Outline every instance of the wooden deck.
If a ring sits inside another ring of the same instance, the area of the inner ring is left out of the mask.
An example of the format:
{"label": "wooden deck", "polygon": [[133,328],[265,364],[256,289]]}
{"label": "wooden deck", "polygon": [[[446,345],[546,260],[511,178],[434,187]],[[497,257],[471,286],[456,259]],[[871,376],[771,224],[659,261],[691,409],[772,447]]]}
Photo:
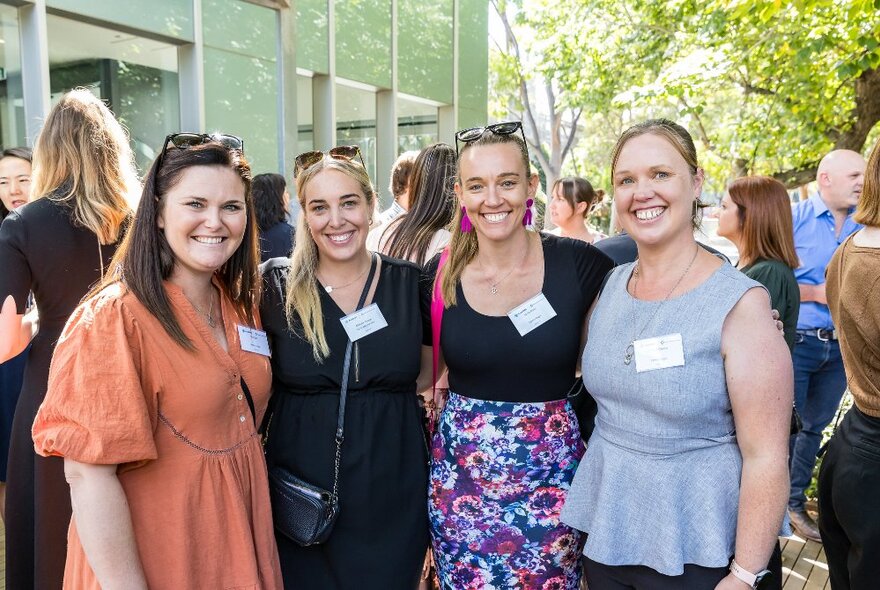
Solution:
{"label": "wooden deck", "polygon": [[[782,538],[783,578],[783,590],[816,590],[831,589],[828,580],[828,570],[824,550],[820,544],[812,541],[806,541],[797,536],[793,536],[789,538]],[[0,521],[0,590],[5,590],[5,532]]]}

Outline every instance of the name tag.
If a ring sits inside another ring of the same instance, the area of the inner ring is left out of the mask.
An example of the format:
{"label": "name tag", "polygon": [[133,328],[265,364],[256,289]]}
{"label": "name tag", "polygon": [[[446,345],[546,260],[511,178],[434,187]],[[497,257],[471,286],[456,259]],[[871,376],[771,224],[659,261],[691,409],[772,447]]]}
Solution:
{"label": "name tag", "polygon": [[267,357],[271,355],[266,332],[246,326],[238,325],[237,327],[242,350],[259,354]]}
{"label": "name tag", "polygon": [[340,320],[350,340],[354,342],[379,330],[388,326],[387,322],[377,304],[374,303],[370,305],[345,316]]}
{"label": "name tag", "polygon": [[680,333],[676,333],[663,336],[638,340],[633,343],[636,368],[637,372],[642,372],[685,365],[683,350],[682,337]]}
{"label": "name tag", "polygon": [[536,328],[553,318],[557,315],[555,311],[543,293],[540,293],[512,310],[507,314],[521,336],[524,336]]}

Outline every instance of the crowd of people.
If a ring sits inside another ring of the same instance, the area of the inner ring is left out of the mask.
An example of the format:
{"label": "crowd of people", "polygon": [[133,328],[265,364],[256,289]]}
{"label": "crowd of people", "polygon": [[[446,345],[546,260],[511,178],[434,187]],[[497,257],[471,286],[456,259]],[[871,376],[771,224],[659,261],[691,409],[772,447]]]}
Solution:
{"label": "crowd of people", "polygon": [[[819,194],[792,206],[784,185],[767,176],[732,181],[721,202],[719,229],[739,250],[737,267],[697,242],[705,178],[689,131],[666,118],[640,122],[623,132],[610,155],[613,204],[622,232],[610,238],[586,223],[602,192],[584,178],[563,177],[550,186],[547,212],[557,231],[535,231],[538,182],[519,121],[458,131],[454,145],[437,143],[399,157],[390,176],[394,203],[384,212],[357,145],[298,154],[289,193],[284,176],[251,172],[245,137],[182,132],[169,135],[140,183],[125,131],[103,103],[86,90],[74,90],[54,106],[33,148],[0,153],[0,366],[7,588],[489,589],[572,590],[781,588],[780,534],[797,533],[825,543],[833,589],[868,589],[880,576],[880,529],[874,499],[880,487],[880,146],[866,163],[856,152],[833,151],[818,165]],[[847,389],[856,402],[836,428],[820,468],[818,524],[806,510],[805,497],[824,431]],[[291,192],[300,208],[291,226]]]}

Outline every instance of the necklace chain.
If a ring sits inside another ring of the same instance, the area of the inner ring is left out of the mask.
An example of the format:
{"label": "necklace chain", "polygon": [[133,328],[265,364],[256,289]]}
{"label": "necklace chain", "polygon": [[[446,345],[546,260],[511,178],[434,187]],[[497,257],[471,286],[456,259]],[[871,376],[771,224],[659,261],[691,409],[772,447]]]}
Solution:
{"label": "necklace chain", "polygon": [[345,288],[354,284],[360,280],[366,273],[369,269],[370,265],[368,265],[363,271],[358,274],[358,276],[351,281],[342,285],[338,286],[324,285],[323,287],[328,294],[332,293],[333,291]]}
{"label": "necklace chain", "polygon": [[208,312],[206,313],[193,301],[187,297],[187,299],[198,313],[204,317],[209,327],[212,329],[216,328],[217,324],[213,316],[214,297],[213,288],[212,287]]}
{"label": "necklace chain", "polygon": [[[688,274],[694,263],[699,252],[700,245],[695,245],[695,249],[694,254],[684,271],[673,286],[661,301],[642,328],[630,342],[625,349],[624,364],[629,366],[634,356],[634,342],[639,339],[648,327],[653,321],[662,307]],[[636,289],[639,278],[639,263],[637,259],[633,272],[632,298],[636,299]],[[632,303],[632,325],[636,326],[635,300]]]}
{"label": "necklace chain", "polygon": [[[498,285],[502,283],[507,278],[508,278],[517,267],[515,264],[505,274],[502,278],[493,283],[488,277],[484,279],[490,287],[490,293],[495,296],[498,292]],[[525,251],[522,262],[520,266],[525,268],[525,262],[529,254],[531,241],[527,241]],[[485,274],[485,269],[482,264],[481,260],[478,256],[477,261],[481,269]]]}

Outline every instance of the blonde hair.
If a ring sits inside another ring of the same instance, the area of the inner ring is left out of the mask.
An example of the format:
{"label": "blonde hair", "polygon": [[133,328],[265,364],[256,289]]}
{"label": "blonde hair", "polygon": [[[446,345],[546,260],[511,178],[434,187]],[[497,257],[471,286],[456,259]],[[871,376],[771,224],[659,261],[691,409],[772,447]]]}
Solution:
{"label": "blonde hair", "polygon": [[318,248],[309,230],[307,219],[308,214],[305,195],[308,183],[323,170],[336,170],[355,180],[359,185],[366,199],[368,207],[372,207],[377,195],[363,166],[358,162],[324,156],[323,159],[302,171],[296,181],[296,194],[303,213],[298,216],[295,246],[291,258],[290,270],[288,275],[285,303],[285,312],[289,328],[293,331],[301,333],[311,345],[314,358],[318,363],[329,357],[330,351],[324,331],[324,318],[318,289],[316,272],[319,259]]}
{"label": "blonde hair", "polygon": [[[449,256],[442,272],[441,291],[445,307],[450,307],[457,304],[457,286],[467,265],[474,260],[478,252],[478,242],[476,231],[466,233],[461,231],[461,221],[465,213],[463,208],[459,205],[452,221],[451,228],[451,238],[449,246]],[[480,138],[474,141],[465,143],[460,149],[458,159],[458,182],[461,186],[461,159],[466,150],[476,147],[503,144],[513,144],[518,150],[522,159],[525,183],[531,178],[531,169],[527,147],[518,134],[500,135],[490,132],[484,132]]]}
{"label": "blonde hair", "polygon": [[102,244],[113,244],[119,239],[125,222],[132,214],[132,206],[140,189],[127,133],[104,103],[84,88],[66,93],[50,112],[36,141],[34,151],[32,189],[36,198],[47,197],[55,201],[69,203],[73,222],[94,232]]}

